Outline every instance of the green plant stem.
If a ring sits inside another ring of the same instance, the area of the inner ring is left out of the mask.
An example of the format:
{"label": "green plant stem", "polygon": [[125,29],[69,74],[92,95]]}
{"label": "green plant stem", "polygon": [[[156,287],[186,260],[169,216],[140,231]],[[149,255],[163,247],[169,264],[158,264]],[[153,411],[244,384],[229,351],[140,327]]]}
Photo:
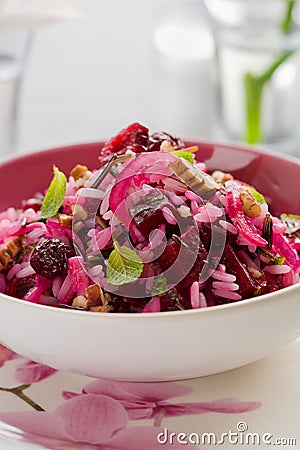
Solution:
{"label": "green plant stem", "polygon": [[287,6],[285,15],[280,27],[283,34],[288,34],[292,29],[294,24],[293,23],[293,17],[292,17],[295,4],[295,0],[289,0]]}
{"label": "green plant stem", "polygon": [[258,76],[251,73],[246,73],[244,77],[244,82],[246,106],[246,117],[247,123],[245,141],[250,144],[254,144],[258,142],[262,142],[263,138],[261,123],[261,113],[262,95],[265,84],[269,81],[276,70],[280,66],[290,57],[293,51],[286,51],[277,57],[277,59],[269,66],[265,72]]}
{"label": "green plant stem", "polygon": [[30,384],[25,384],[12,388],[8,388],[0,387],[0,391],[12,393],[25,402],[37,411],[45,411],[44,409],[33,400],[25,394],[24,393],[23,391],[31,386]]}
{"label": "green plant stem", "polygon": [[[287,50],[280,54],[275,60],[262,74],[258,75],[249,72],[244,75],[244,86],[246,109],[246,128],[244,140],[250,144],[255,144],[263,141],[263,136],[261,120],[262,99],[264,87],[268,83],[275,72],[294,52],[293,50]],[[293,22],[292,15],[295,4],[295,0],[288,0],[288,4],[286,10],[285,15],[280,27],[283,34],[289,33],[293,27]]]}

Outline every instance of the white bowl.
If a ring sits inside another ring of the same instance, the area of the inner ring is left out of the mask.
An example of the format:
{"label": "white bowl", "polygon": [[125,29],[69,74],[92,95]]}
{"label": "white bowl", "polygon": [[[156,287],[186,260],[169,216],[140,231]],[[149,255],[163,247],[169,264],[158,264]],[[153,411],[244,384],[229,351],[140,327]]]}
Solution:
{"label": "white bowl", "polygon": [[[33,304],[0,294],[0,342],[19,354],[61,370],[70,371],[92,376],[135,381],[158,381],[183,379],[218,373],[250,363],[261,358],[300,335],[300,283],[271,294],[235,303],[198,310],[145,314],[123,314],[97,313],[68,310]],[[202,154],[209,167],[229,170],[232,165],[238,175],[255,185],[265,193],[276,198],[273,205],[276,215],[285,205],[288,212],[300,212],[300,199],[296,196],[300,173],[300,162],[295,159],[287,159],[239,146],[199,143]],[[53,161],[66,172],[77,162],[96,166],[99,143],[69,147],[27,156],[0,165],[0,188],[4,189],[11,175],[25,170],[28,182],[22,189],[14,186],[6,190],[0,202],[0,206],[17,205],[22,199],[47,186]],[[34,172],[41,176],[33,178]],[[27,165],[30,165],[28,178]],[[294,192],[294,198],[289,196]]]}

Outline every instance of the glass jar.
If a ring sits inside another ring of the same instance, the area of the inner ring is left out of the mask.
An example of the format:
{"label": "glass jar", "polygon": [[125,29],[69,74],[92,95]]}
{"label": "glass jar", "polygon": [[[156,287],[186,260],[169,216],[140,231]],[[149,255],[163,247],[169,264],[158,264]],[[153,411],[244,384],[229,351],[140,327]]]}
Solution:
{"label": "glass jar", "polygon": [[300,111],[300,57],[299,0],[203,0],[213,31],[217,47],[217,62],[219,86],[219,118],[224,137],[253,144],[268,144],[275,149],[295,153],[300,145],[300,129],[298,122]]}
{"label": "glass jar", "polygon": [[31,38],[30,32],[0,32],[0,158],[10,154],[15,150],[16,137],[17,133],[17,121],[18,105],[21,82],[24,69],[25,59],[27,55]]}

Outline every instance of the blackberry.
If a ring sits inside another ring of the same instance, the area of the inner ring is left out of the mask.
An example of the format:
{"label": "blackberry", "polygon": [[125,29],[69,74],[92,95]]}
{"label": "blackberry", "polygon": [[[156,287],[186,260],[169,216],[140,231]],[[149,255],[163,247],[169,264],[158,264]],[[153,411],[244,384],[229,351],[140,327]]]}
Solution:
{"label": "blackberry", "polygon": [[32,253],[30,260],[31,267],[36,271],[36,273],[47,278],[53,278],[56,276],[65,276],[67,273],[68,267],[67,263],[68,259],[71,255],[72,251],[65,243],[58,239],[54,238],[49,238],[38,244]]}
{"label": "blackberry", "polygon": [[15,277],[9,281],[6,290],[6,294],[17,298],[22,299],[30,289],[36,285],[35,279],[35,275],[31,275],[31,276],[20,278]]}
{"label": "blackberry", "polygon": [[166,132],[156,132],[149,136],[148,151],[154,152],[152,151],[160,151],[160,147],[163,141],[166,141],[171,144],[174,149],[176,150],[180,149],[184,147],[184,143],[180,138],[173,136],[170,134]]}

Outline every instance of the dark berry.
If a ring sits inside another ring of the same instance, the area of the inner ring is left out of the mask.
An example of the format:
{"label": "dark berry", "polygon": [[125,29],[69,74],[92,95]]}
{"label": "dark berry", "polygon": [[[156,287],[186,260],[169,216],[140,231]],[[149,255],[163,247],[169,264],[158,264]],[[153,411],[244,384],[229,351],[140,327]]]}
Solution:
{"label": "dark berry", "polygon": [[149,135],[149,129],[138,123],[133,123],[105,143],[103,147],[100,151],[100,161],[104,164],[112,153],[119,155],[123,155],[128,149],[136,153],[139,153],[147,151]]}
{"label": "dark berry", "polygon": [[47,278],[53,278],[56,276],[63,276],[67,274],[67,270],[68,268],[67,263],[68,259],[71,255],[71,250],[65,243],[58,239],[54,238],[49,238],[51,239],[46,239],[38,245],[37,245],[33,251],[30,259],[30,263],[32,267],[36,272],[38,274]]}
{"label": "dark berry", "polygon": [[35,275],[31,275],[31,276],[20,278],[15,277],[11,279],[8,283],[5,294],[21,299],[22,299],[26,294],[32,287],[36,286],[35,277]]}
{"label": "dark berry", "polygon": [[153,151],[160,151],[161,142],[166,141],[171,144],[174,149],[176,150],[180,149],[184,147],[184,143],[183,142],[180,138],[172,136],[172,135],[166,132],[160,132],[152,134],[149,138],[148,151],[152,152]]}

